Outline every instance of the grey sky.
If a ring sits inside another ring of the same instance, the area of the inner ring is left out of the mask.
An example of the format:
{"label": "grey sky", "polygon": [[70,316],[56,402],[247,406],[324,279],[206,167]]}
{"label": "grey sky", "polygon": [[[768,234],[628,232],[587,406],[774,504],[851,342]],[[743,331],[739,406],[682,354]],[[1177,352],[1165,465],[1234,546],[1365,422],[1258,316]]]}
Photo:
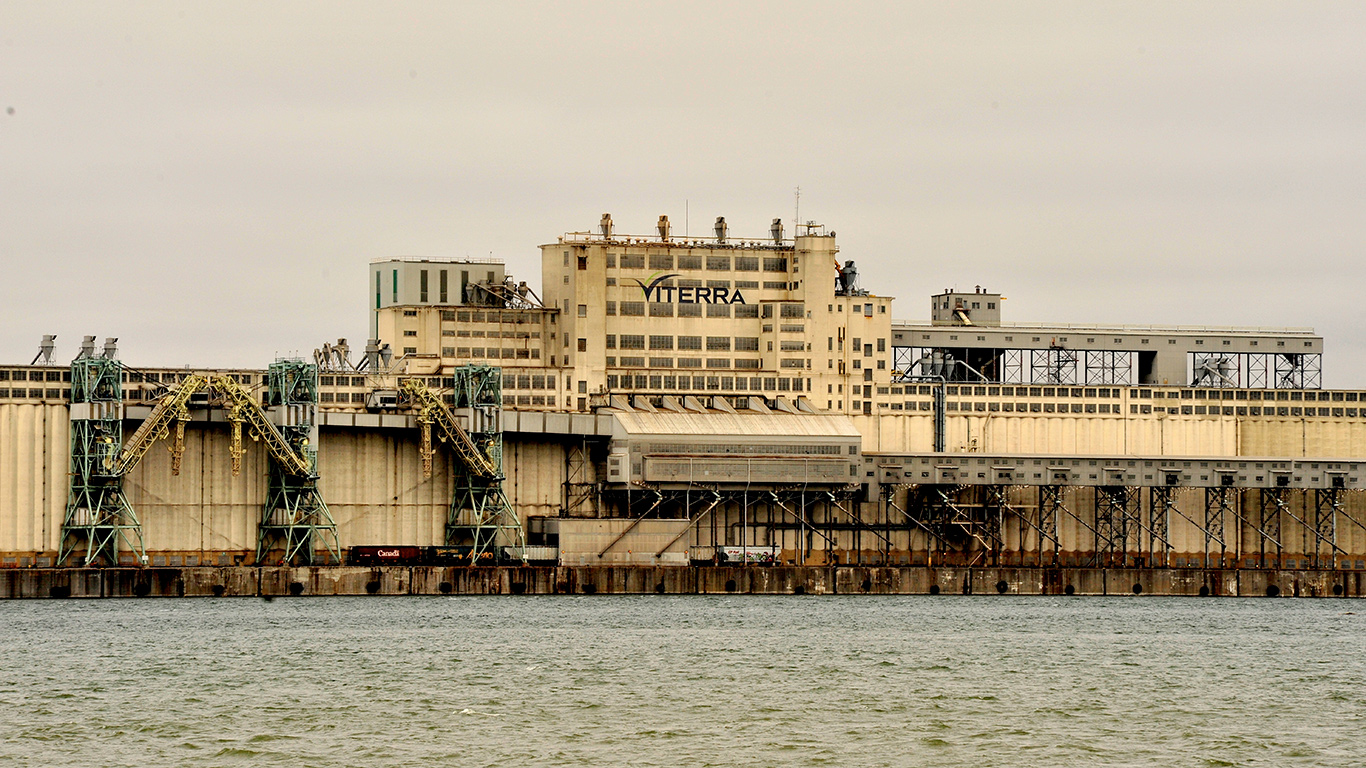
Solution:
{"label": "grey sky", "polygon": [[1007,294],[1007,321],[1313,326],[1326,337],[1325,385],[1366,388],[1366,315],[1359,297],[1366,230],[1366,3],[1118,3],[648,4],[259,3],[73,4],[6,2],[0,13],[0,361],[28,363],[43,332],[57,332],[60,359],[70,359],[82,334],[115,335],[132,365],[264,366],[278,353],[302,353],[342,335],[359,347],[366,334],[365,263],[393,255],[499,257],[519,278],[540,284],[538,245],[613,212],[619,231],[647,233],[660,213],[700,234],[724,214],[734,235],[763,235],[772,217],[793,217],[793,188],[802,186],[801,215],[836,229],[844,257],[858,260],[866,287],[895,297],[898,318],[926,319],[929,292],[978,284]]}

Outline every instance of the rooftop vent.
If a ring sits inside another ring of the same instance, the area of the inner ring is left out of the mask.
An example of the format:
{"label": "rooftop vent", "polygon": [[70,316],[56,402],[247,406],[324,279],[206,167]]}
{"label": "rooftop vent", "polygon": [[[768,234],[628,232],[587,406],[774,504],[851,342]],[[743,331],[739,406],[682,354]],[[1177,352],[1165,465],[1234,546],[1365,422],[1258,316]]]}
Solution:
{"label": "rooftop vent", "polygon": [[54,352],[56,335],[43,335],[40,345],[40,350],[31,363],[32,364],[37,364],[41,358],[43,365],[51,364],[53,352]]}

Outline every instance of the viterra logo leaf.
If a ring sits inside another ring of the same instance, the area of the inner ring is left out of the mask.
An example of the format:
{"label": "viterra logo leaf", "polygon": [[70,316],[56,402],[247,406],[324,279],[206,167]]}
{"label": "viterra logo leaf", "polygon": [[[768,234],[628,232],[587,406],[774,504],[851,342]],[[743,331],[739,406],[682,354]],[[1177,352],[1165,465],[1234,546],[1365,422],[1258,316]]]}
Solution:
{"label": "viterra logo leaf", "polygon": [[644,294],[646,301],[658,301],[658,299],[651,299],[652,294],[657,296],[660,292],[662,282],[669,279],[681,276],[675,273],[671,273],[656,277],[652,276],[648,284],[644,283],[638,279],[633,279],[641,288]]}

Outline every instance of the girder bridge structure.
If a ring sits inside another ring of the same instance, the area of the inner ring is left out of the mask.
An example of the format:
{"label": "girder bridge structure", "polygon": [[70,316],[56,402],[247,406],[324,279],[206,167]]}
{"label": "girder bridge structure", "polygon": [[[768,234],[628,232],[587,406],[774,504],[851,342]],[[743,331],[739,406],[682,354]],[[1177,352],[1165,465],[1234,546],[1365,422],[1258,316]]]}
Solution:
{"label": "girder bridge structure", "polygon": [[[1104,567],[1171,567],[1176,552],[1197,553],[1200,567],[1280,567],[1290,547],[1289,535],[1301,535],[1304,557],[1317,568],[1350,568],[1349,554],[1337,542],[1343,524],[1366,530],[1366,522],[1347,511],[1346,496],[1366,490],[1366,460],[1232,457],[987,455],[974,453],[876,454],[876,492],[886,519],[903,519],[908,529],[924,533],[929,558],[965,564],[1001,564],[1007,549],[1007,529],[1014,526],[1013,552],[1024,564],[1058,565],[1065,550],[1080,555],[1084,561],[1068,564]],[[1068,520],[1081,535],[1064,548],[1062,529]],[[1185,548],[1173,546],[1177,526],[1186,528]]]}

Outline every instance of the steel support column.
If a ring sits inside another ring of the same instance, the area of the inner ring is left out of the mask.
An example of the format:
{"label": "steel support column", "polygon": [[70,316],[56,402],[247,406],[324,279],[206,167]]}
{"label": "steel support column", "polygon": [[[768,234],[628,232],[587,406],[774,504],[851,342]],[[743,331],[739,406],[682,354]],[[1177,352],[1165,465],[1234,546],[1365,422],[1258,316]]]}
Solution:
{"label": "steel support column", "polygon": [[1096,557],[1098,565],[1127,567],[1128,563],[1129,540],[1139,529],[1140,496],[1138,488],[1126,486],[1097,486],[1095,490],[1095,507]]}
{"label": "steel support column", "polygon": [[[1337,552],[1340,551],[1336,544],[1336,520],[1338,513],[1342,512],[1341,491],[1338,487],[1314,490],[1315,506],[1315,516],[1314,520],[1316,537],[1315,554],[1315,563],[1317,568],[1329,568],[1334,570],[1337,566]],[[1325,561],[1322,556],[1322,543],[1328,544],[1329,548],[1328,555],[1329,561]]]}
{"label": "steel support column", "polygon": [[1286,489],[1279,487],[1259,489],[1258,512],[1256,527],[1259,536],[1258,557],[1259,566],[1263,568],[1274,567],[1268,557],[1267,546],[1269,542],[1274,549],[1274,565],[1279,568],[1283,553],[1281,513],[1288,512],[1287,493]]}
{"label": "steel support column", "polygon": [[[258,530],[257,564],[264,564],[269,553],[278,549],[282,551],[281,563],[316,564],[319,553],[329,554],[331,564],[341,564],[341,554],[336,525],[318,489],[316,416],[318,375],[316,365],[296,360],[280,360],[268,366],[266,406],[275,412],[278,431],[273,434],[259,434],[271,444],[278,435],[284,443],[271,453],[268,494]],[[238,402],[239,409],[255,408],[254,402]],[[296,462],[279,461],[287,453],[292,453]],[[227,389],[226,382],[221,382],[220,388]],[[264,424],[257,430],[270,428]]]}
{"label": "steel support column", "polygon": [[84,356],[73,361],[71,366],[70,477],[68,499],[62,526],[57,564],[64,564],[79,552],[81,565],[88,566],[100,563],[118,566],[121,542],[138,565],[144,565],[146,560],[140,521],[124,493],[119,461],[123,443],[122,363],[112,358]]}
{"label": "steel support column", "polygon": [[1040,539],[1040,564],[1044,561],[1044,541],[1051,541],[1053,545],[1051,564],[1058,565],[1060,556],[1060,542],[1058,528],[1058,512],[1067,512],[1065,500],[1066,486],[1052,485],[1042,485],[1038,491],[1038,507]]}
{"label": "steel support column", "polygon": [[1149,552],[1152,559],[1152,565],[1166,567],[1170,565],[1171,544],[1169,535],[1171,514],[1175,507],[1174,486],[1157,486],[1150,489],[1149,496]]}
{"label": "steel support column", "polygon": [[1220,567],[1223,567],[1227,548],[1225,537],[1225,520],[1228,515],[1237,516],[1236,508],[1238,496],[1235,488],[1227,486],[1205,488],[1205,511],[1203,532],[1204,566],[1209,568],[1210,548],[1211,542],[1217,542],[1219,546]]}

